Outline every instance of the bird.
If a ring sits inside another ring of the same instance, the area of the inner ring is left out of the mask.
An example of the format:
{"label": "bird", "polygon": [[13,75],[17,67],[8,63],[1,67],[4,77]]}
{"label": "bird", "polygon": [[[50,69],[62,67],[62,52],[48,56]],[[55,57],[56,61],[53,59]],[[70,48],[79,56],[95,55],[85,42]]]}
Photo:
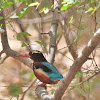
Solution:
{"label": "bird", "polygon": [[38,79],[44,84],[41,85],[52,84],[57,84],[63,77],[56,67],[52,64],[47,61],[45,57],[44,57],[42,52],[36,50],[35,52],[33,51],[32,53],[31,50],[28,54],[24,54],[18,55],[15,57],[28,58],[29,58],[34,61],[33,64],[33,71],[35,75],[37,78]]}

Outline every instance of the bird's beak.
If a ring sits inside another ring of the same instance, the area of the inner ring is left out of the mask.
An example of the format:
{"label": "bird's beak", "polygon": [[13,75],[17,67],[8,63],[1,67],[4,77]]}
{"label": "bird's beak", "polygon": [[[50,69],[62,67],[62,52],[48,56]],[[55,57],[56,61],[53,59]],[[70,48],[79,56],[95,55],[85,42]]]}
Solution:
{"label": "bird's beak", "polygon": [[29,54],[20,54],[22,55],[18,55],[15,57],[24,58],[30,58]]}

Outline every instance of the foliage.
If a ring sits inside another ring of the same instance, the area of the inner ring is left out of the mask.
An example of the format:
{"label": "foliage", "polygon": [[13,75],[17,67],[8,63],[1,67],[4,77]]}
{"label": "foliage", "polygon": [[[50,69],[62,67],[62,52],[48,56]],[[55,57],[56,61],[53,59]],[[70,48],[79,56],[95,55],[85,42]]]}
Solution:
{"label": "foliage", "polygon": [[17,100],[18,100],[20,94],[24,93],[23,92],[22,88],[20,88],[24,85],[18,84],[10,84],[10,86],[8,88],[10,95],[12,95],[12,96],[17,98]]}
{"label": "foliage", "polygon": [[76,86],[77,90],[78,91],[84,96],[87,98],[88,97],[84,90],[81,88],[82,87],[78,85]]}
{"label": "foliage", "polygon": [[61,10],[63,10],[61,11],[66,10],[70,7],[74,5],[77,5],[81,3],[79,0],[63,0]]}
{"label": "foliage", "polygon": [[41,45],[46,46],[46,44],[45,44],[40,41],[34,41],[37,43]]}
{"label": "foliage", "polygon": [[9,1],[4,1],[2,5],[1,4],[1,8],[5,8],[10,6],[13,5],[13,2]]}
{"label": "foliage", "polygon": [[28,46],[30,42],[28,41],[24,41],[26,42],[22,43],[22,47],[27,46]]}
{"label": "foliage", "polygon": [[25,36],[30,36],[32,35],[26,32],[20,32],[22,33],[18,33],[17,36],[17,40],[22,40],[22,36],[24,35]]}

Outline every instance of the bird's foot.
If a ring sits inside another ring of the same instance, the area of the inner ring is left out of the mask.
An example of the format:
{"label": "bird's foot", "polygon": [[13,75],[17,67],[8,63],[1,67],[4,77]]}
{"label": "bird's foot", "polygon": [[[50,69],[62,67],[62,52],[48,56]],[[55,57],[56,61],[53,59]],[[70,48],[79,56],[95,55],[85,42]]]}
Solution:
{"label": "bird's foot", "polygon": [[47,88],[45,83],[41,83],[43,84],[39,84],[36,86],[36,90],[38,87],[44,87],[46,90]]}
{"label": "bird's foot", "polygon": [[45,87],[46,90],[47,88],[45,83],[44,83],[39,86],[44,87]]}

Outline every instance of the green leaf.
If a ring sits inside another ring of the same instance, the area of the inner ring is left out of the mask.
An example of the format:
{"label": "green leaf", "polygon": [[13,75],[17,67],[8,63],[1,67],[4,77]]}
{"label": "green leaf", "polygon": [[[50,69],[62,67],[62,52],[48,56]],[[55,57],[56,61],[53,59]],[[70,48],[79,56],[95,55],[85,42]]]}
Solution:
{"label": "green leaf", "polygon": [[41,8],[43,9],[40,9],[39,13],[42,13],[45,9],[45,7]]}
{"label": "green leaf", "polygon": [[14,21],[12,20],[7,21],[10,23]]}
{"label": "green leaf", "polygon": [[32,3],[28,5],[29,7],[34,6],[39,6],[41,4],[39,2],[36,2]]}
{"label": "green leaf", "polygon": [[79,71],[80,72],[77,72],[76,76],[81,76],[79,77],[83,76],[83,72]]}
{"label": "green leaf", "polygon": [[71,6],[76,4],[77,5],[81,3],[80,1],[76,0],[63,0],[62,4],[64,5],[61,7],[62,12],[64,10],[66,10]]}
{"label": "green leaf", "polygon": [[94,12],[98,9],[99,5],[98,7],[94,6],[96,7],[91,7],[86,11],[84,12],[87,13],[91,11],[93,12],[89,15],[91,16],[93,13],[94,15]]}
{"label": "green leaf", "polygon": [[29,41],[25,41],[22,45],[22,47],[29,45],[30,42]]}
{"label": "green leaf", "polygon": [[5,8],[10,6],[13,5],[13,2],[9,1],[5,2],[1,5],[1,8]]}
{"label": "green leaf", "polygon": [[90,17],[93,13],[94,15],[94,13],[97,9],[99,7],[94,7],[94,9],[90,15]]}
{"label": "green leaf", "polygon": [[63,0],[62,5],[63,3],[62,9],[61,7],[61,11],[66,10],[71,6],[75,4],[76,1],[74,0]]}
{"label": "green leaf", "polygon": [[18,100],[19,96],[19,95],[23,93],[22,88],[20,88],[24,85],[18,84],[10,84],[8,88],[8,89],[10,93],[10,95],[11,95],[15,97],[17,97]]}
{"label": "green leaf", "polygon": [[33,72],[30,73],[30,77],[32,80],[35,76]]}
{"label": "green leaf", "polygon": [[2,15],[1,17],[0,15],[0,20],[3,19]]}
{"label": "green leaf", "polygon": [[74,16],[72,15],[69,22],[71,24],[73,22]]}
{"label": "green leaf", "polygon": [[54,86],[51,86],[51,88],[54,88]]}
{"label": "green leaf", "polygon": [[55,90],[54,88],[51,92],[51,94],[54,94]]}
{"label": "green leaf", "polygon": [[22,9],[20,14],[18,15],[20,19],[21,18],[23,17],[29,12],[30,12],[32,11],[28,8],[30,7],[26,7]]}
{"label": "green leaf", "polygon": [[87,98],[87,95],[82,88],[78,85],[76,86],[75,86],[80,93]]}
{"label": "green leaf", "polygon": [[31,0],[27,0],[26,5],[27,6],[33,1]]}
{"label": "green leaf", "polygon": [[19,0],[19,2],[22,2],[27,0]]}
{"label": "green leaf", "polygon": [[[29,36],[30,36],[32,35],[26,32],[20,32],[22,33],[18,33],[17,36],[17,40],[21,40],[22,39],[22,35]],[[23,43],[23,45],[24,45],[24,44]]]}
{"label": "green leaf", "polygon": [[22,33],[18,33],[17,36],[17,40],[21,40],[22,38]]}
{"label": "green leaf", "polygon": [[95,0],[91,0],[87,2],[90,4],[94,2],[95,2]]}
{"label": "green leaf", "polygon": [[18,18],[20,17],[16,14],[18,13],[15,13],[11,15],[10,18]]}
{"label": "green leaf", "polygon": [[27,36],[31,36],[32,35],[27,32],[22,32],[23,35]]}
{"label": "green leaf", "polygon": [[91,7],[86,11],[84,12],[86,13],[91,11],[95,8]]}
{"label": "green leaf", "polygon": [[41,4],[44,4],[42,6],[44,7],[40,9],[39,13],[45,12],[44,13],[46,14],[51,10],[53,6],[51,2],[49,1],[51,0],[42,0]]}
{"label": "green leaf", "polygon": [[34,41],[37,43],[46,47],[46,44],[45,44],[40,41]]}
{"label": "green leaf", "polygon": [[18,12],[15,14],[18,16],[20,16],[20,13]]}
{"label": "green leaf", "polygon": [[44,7],[38,12],[40,13],[44,12],[46,15],[49,11],[49,8],[48,7]]}
{"label": "green leaf", "polygon": [[10,18],[20,18],[24,17],[27,13],[31,13],[32,11],[32,10],[28,8],[30,7],[24,7],[19,14],[19,12],[18,12],[12,15]]}
{"label": "green leaf", "polygon": [[66,4],[68,5],[64,5],[61,7],[61,11],[66,10],[73,4]]}
{"label": "green leaf", "polygon": [[65,4],[69,1],[64,1],[62,2],[61,3],[61,4]]}

